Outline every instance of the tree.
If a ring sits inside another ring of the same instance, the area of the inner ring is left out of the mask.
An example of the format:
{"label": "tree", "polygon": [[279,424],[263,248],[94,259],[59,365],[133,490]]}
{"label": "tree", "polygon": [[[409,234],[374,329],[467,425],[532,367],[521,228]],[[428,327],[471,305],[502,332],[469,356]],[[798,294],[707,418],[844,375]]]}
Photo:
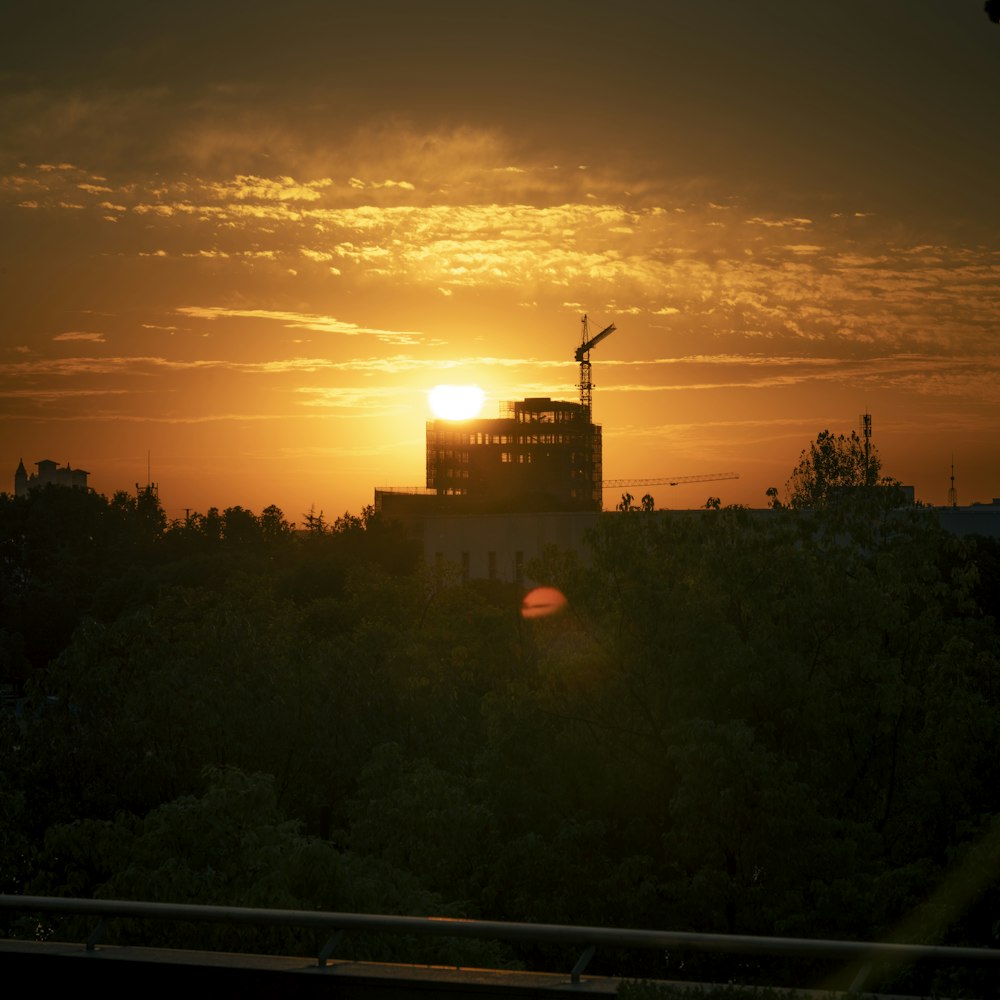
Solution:
{"label": "tree", "polygon": [[876,447],[864,443],[854,431],[849,438],[842,434],[834,435],[828,430],[823,430],[807,450],[803,450],[798,463],[786,485],[786,502],[789,507],[802,509],[825,506],[837,492],[849,489],[879,485],[881,463]]}
{"label": "tree", "polygon": [[627,492],[622,494],[620,503],[616,505],[616,510],[624,512],[629,512],[636,509],[633,503],[634,498],[632,494]]}
{"label": "tree", "polygon": [[627,492],[622,494],[621,502],[616,505],[616,510],[624,512],[633,512],[638,511],[651,512],[655,510],[655,499],[651,494],[647,493],[642,496],[639,505],[634,504],[634,496]]}
{"label": "tree", "polygon": [[227,543],[235,545],[248,545],[259,541],[261,534],[261,526],[255,515],[249,510],[237,505],[225,509],[223,513],[223,537]]}
{"label": "tree", "polygon": [[308,513],[303,515],[306,531],[312,536],[326,534],[327,526],[322,509],[317,515],[314,505],[311,505]]}
{"label": "tree", "polygon": [[292,536],[294,529],[294,524],[289,523],[284,517],[283,511],[277,506],[272,504],[264,508],[259,519],[260,531],[265,540],[272,542],[288,538]]}

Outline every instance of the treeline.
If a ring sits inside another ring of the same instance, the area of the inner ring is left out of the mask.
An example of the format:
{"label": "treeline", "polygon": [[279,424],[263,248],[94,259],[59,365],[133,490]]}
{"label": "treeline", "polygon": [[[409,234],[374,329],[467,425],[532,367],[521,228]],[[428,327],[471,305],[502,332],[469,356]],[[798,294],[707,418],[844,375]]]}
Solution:
{"label": "treeline", "polygon": [[[1000,675],[996,624],[998,550],[994,542],[947,537],[923,511],[887,512],[861,501],[822,511],[621,512],[604,516],[586,559],[553,551],[530,575],[565,592],[569,607],[551,618],[523,620],[518,588],[495,581],[461,582],[427,573],[408,534],[369,511],[295,533],[276,507],[257,515],[238,507],[168,525],[152,496],[106,498],[52,488],[0,503],[3,682],[11,696],[0,723],[0,887],[6,892],[407,913],[774,935],[906,940],[996,947],[1000,878]],[[745,960],[706,967],[696,955],[598,955],[593,971],[674,978],[771,978],[790,971]],[[390,943],[357,939],[352,954],[495,965],[551,963],[531,947]],[[140,929],[145,942],[314,951],[317,942],[281,933],[159,927]],[[982,994],[976,975],[954,972],[933,984],[953,996]],[[817,987],[839,970],[806,970]],[[894,986],[928,986],[899,973]]]}

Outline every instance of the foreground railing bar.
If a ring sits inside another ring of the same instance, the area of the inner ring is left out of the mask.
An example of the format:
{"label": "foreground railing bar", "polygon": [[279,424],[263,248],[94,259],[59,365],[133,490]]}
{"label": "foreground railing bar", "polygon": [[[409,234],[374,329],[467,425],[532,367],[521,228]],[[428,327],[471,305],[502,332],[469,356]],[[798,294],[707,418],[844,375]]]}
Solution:
{"label": "foreground railing bar", "polygon": [[836,959],[952,962],[1000,965],[1000,950],[963,946],[947,946],[793,938],[492,921],[444,917],[422,917],[147,902],[119,900],[65,898],[0,894],[0,909],[148,919],[310,927],[332,930],[409,934],[494,940],[517,940],[541,943],[655,949],[671,948],[737,954],[763,954]]}

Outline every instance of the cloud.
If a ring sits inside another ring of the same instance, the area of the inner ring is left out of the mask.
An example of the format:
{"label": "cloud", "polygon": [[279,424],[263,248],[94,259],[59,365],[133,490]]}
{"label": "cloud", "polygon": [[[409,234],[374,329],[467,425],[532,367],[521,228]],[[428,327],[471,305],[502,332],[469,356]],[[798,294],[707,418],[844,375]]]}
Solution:
{"label": "cloud", "polygon": [[371,335],[385,342],[404,344],[417,343],[424,335],[419,331],[393,331],[360,325],[317,314],[257,309],[239,309],[223,307],[207,307],[189,306],[177,308],[176,312],[190,317],[212,321],[222,318],[253,319],[277,322],[286,328],[314,330],[318,332],[340,334],[347,336]]}
{"label": "cloud", "polygon": [[410,406],[408,394],[394,388],[360,387],[299,387],[296,392],[308,398],[301,401],[303,406],[337,410],[339,416],[358,417],[388,416],[406,412]]}
{"label": "cloud", "polygon": [[288,176],[269,178],[247,175],[238,175],[229,182],[204,183],[203,189],[204,193],[221,201],[233,199],[240,201],[257,200],[270,202],[317,201],[322,197],[323,190],[331,186],[333,182],[328,177],[302,183]]}
{"label": "cloud", "polygon": [[65,332],[52,337],[52,341],[88,341],[98,343],[105,343],[105,338],[103,333],[95,332]]}
{"label": "cloud", "polygon": [[[103,180],[70,164],[24,167],[0,181],[0,189],[21,204],[58,212],[82,186],[113,189],[116,197],[72,210],[121,218],[122,233],[142,233],[129,253],[217,267],[214,280],[238,283],[261,261],[275,262],[274,276],[296,276],[301,285],[337,277],[348,290],[357,282],[448,299],[460,290],[518,293],[518,301],[566,300],[584,288],[599,301],[628,302],[620,315],[672,317],[668,328],[686,353],[698,339],[715,338],[723,345],[769,342],[779,354],[791,344],[799,351],[941,350],[978,353],[997,348],[995,317],[1000,311],[1000,255],[990,248],[924,240],[907,244],[898,231],[880,233],[862,211],[790,212],[641,183],[601,167],[581,171],[515,159],[502,135],[476,129],[424,134],[405,130],[360,131],[345,141],[344,162],[352,164],[352,180],[335,183],[326,173],[264,174],[241,172],[221,178]],[[314,313],[276,309],[213,310],[191,318],[248,320],[346,336],[369,335],[397,345],[427,341],[422,331],[385,329]],[[743,219],[743,226],[712,227],[719,216]],[[809,242],[789,242],[789,235],[808,228]]]}
{"label": "cloud", "polygon": [[369,181],[367,182],[356,177],[351,177],[348,183],[351,188],[357,190],[373,190],[397,188],[404,191],[414,191],[416,188],[413,183],[406,181],[398,181],[389,179],[378,182]]}

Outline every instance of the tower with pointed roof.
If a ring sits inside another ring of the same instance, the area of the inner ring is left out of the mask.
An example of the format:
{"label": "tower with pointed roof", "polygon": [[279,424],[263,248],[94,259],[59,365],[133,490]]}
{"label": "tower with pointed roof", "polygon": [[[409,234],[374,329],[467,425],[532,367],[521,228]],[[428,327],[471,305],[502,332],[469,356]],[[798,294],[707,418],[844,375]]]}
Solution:
{"label": "tower with pointed roof", "polygon": [[14,476],[15,490],[15,496],[22,497],[27,495],[28,487],[28,475],[24,466],[22,457],[20,460]]}

